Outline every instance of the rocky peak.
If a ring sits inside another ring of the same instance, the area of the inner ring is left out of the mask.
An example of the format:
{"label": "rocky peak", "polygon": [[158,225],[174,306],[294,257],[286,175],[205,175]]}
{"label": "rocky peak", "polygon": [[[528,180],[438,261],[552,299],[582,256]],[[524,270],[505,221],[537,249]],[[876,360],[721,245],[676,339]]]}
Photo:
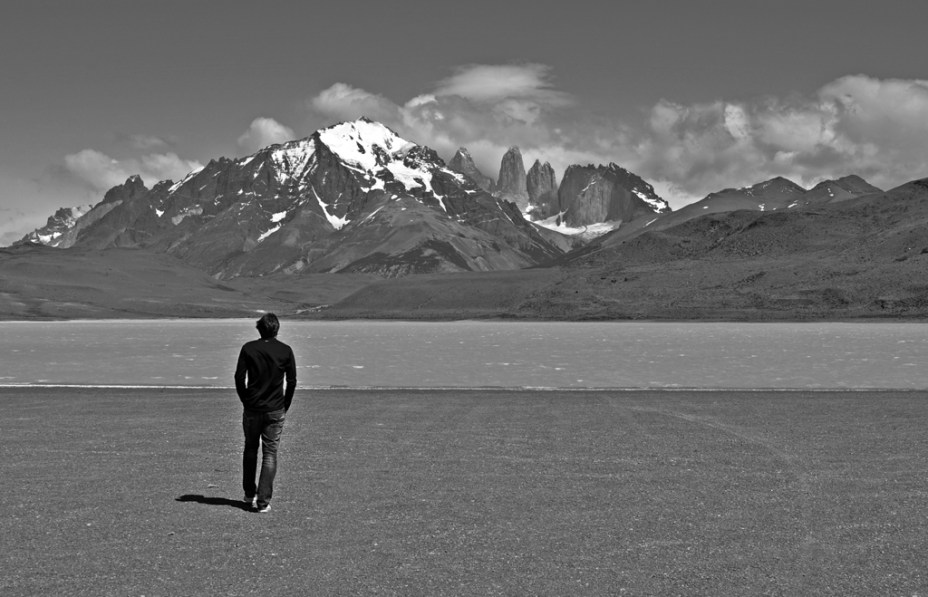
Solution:
{"label": "rocky peak", "polygon": [[515,203],[523,213],[527,210],[529,203],[529,198],[526,185],[526,174],[522,155],[519,147],[513,146],[504,155],[502,159],[497,187],[502,198]]}
{"label": "rocky peak", "polygon": [[655,192],[653,186],[645,181],[637,175],[614,163],[610,163],[608,167],[608,176],[621,186],[629,190],[632,194],[640,199],[649,206],[656,213],[664,213],[670,211],[669,204]]}
{"label": "rocky peak", "polygon": [[131,176],[121,185],[116,186],[107,191],[103,199],[103,203],[110,203],[118,201],[124,201],[132,199],[148,191],[143,182],[140,176],[136,174]]}
{"label": "rocky peak", "polygon": [[410,148],[403,159],[403,163],[410,167],[422,166],[441,167],[445,165],[443,161],[437,153],[431,148],[424,146],[417,145]]}
{"label": "rocky peak", "polygon": [[541,163],[537,158],[526,176],[526,189],[529,199],[528,211],[534,219],[545,219],[558,213],[558,190],[555,172],[549,162]]}
{"label": "rocky peak", "polygon": [[453,165],[455,169],[458,168],[467,169],[476,167],[472,157],[466,147],[459,147],[449,163],[449,168]]}
{"label": "rocky peak", "polygon": [[59,239],[73,227],[78,218],[79,218],[90,210],[90,206],[82,206],[78,207],[63,207],[58,209],[53,215],[48,218],[45,226],[27,234],[15,244],[36,243],[52,246],[59,246]]}
{"label": "rocky peak", "polygon": [[608,166],[580,166],[574,165],[569,167],[565,173],[558,191],[559,210],[565,214],[564,221],[568,226],[576,227],[612,221],[628,221],[638,216],[670,211],[669,204],[655,193],[652,186],[636,175],[611,162]]}
{"label": "rocky peak", "polygon": [[799,204],[804,205],[817,205],[850,199],[864,195],[881,192],[881,190],[855,175],[851,175],[834,180],[826,180],[819,183],[809,190],[805,192]]}
{"label": "rocky peak", "polygon": [[75,208],[63,207],[57,210],[54,215],[49,217],[46,224],[49,226],[65,224],[72,222],[75,218]]}
{"label": "rocky peak", "polygon": [[344,161],[371,171],[382,164],[378,160],[401,158],[414,144],[402,138],[390,128],[380,123],[362,118],[356,121],[340,123],[317,132],[315,136]]}
{"label": "rocky peak", "polygon": [[759,195],[804,193],[805,189],[792,181],[781,176],[777,176],[769,180],[758,183],[746,189],[749,195]]}
{"label": "rocky peak", "polygon": [[496,189],[496,183],[489,177],[483,174],[477,167],[467,149],[461,146],[457,151],[448,164],[448,168],[452,170],[468,177],[479,187],[485,191],[492,192]]}
{"label": "rocky peak", "polygon": [[858,194],[865,194],[869,193],[882,192],[879,188],[872,185],[858,175],[848,175],[832,181],[838,186],[846,191]]}

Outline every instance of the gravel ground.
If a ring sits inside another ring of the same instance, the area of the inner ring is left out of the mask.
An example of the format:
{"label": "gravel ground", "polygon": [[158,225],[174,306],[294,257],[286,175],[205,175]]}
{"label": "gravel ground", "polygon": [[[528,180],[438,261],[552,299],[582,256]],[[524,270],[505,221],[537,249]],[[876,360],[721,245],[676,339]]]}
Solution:
{"label": "gravel ground", "polygon": [[835,595],[928,596],[928,396],[914,392],[605,392],[331,391],[299,392],[285,428],[272,513],[258,515],[240,505],[240,411],[234,392],[216,390],[38,389],[0,388],[5,413],[0,425],[0,472],[9,485],[0,495],[0,593],[6,597],[26,595],[160,596],[195,595]]}

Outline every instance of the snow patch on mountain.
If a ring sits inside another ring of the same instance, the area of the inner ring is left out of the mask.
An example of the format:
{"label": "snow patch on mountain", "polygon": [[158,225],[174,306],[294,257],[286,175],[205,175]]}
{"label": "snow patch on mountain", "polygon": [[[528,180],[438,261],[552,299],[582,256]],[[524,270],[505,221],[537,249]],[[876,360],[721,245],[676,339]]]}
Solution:
{"label": "snow patch on mountain", "polygon": [[632,192],[655,210],[655,211],[660,212],[666,210],[668,206],[666,201],[658,197],[651,186],[649,185],[645,191],[638,189],[637,187],[632,189]]}
{"label": "snow patch on mountain", "polygon": [[263,233],[257,238],[257,242],[260,243],[271,235],[278,231],[283,225],[278,223],[276,226],[274,226]]}
{"label": "snow patch on mountain", "polygon": [[[563,218],[564,212],[545,219],[534,221],[530,220],[532,224],[552,230],[568,236],[578,237],[587,240],[601,236],[619,228],[622,222],[618,221],[609,221],[601,223],[577,227],[571,227],[564,223]],[[526,217],[528,220],[528,213]]]}
{"label": "snow patch on mountain", "polygon": [[378,156],[374,148],[379,147],[392,158],[402,157],[413,144],[403,139],[383,124],[362,119],[357,121],[343,123],[319,131],[319,138],[328,148],[345,162],[358,167],[367,172],[371,172],[385,164],[379,163]]}
{"label": "snow patch on mountain", "polygon": [[171,186],[168,191],[169,194],[173,193],[184,185],[192,179],[203,170],[203,166],[195,169],[186,175],[185,178]]}
{"label": "snow patch on mountain", "polygon": [[172,223],[176,226],[180,224],[185,218],[192,215],[197,216],[202,215],[203,211],[201,207],[197,206],[193,206],[184,210],[180,213],[172,217]]}
{"label": "snow patch on mountain", "polygon": [[270,153],[270,160],[273,165],[278,184],[284,185],[291,179],[298,178],[309,169],[312,158],[315,153],[315,148],[311,138],[290,142],[280,146]]}
{"label": "snow patch on mountain", "polygon": [[322,200],[316,192],[314,187],[312,191],[319,205],[330,224],[338,231],[350,222],[346,217],[340,217],[330,214],[329,209],[329,205],[322,201]]}
{"label": "snow patch on mountain", "polygon": [[428,171],[407,167],[403,162],[390,162],[387,166],[387,170],[391,173],[398,182],[402,183],[404,187],[408,192],[416,188],[422,188],[427,191],[432,191],[431,181],[432,175]]}

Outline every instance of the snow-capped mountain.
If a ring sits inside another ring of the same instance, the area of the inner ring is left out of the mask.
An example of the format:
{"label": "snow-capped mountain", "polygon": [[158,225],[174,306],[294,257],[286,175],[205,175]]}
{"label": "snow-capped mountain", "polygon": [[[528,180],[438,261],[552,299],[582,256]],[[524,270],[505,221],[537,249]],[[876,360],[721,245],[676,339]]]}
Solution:
{"label": "snow-capped mountain", "polygon": [[448,168],[433,150],[404,139],[382,124],[363,119],[319,130],[310,137],[265,148],[243,159],[216,159],[177,182],[161,181],[148,190],[137,176],[110,190],[99,204],[76,220],[70,230],[59,235],[55,246],[112,247],[147,247],[172,254],[189,263],[203,267],[219,278],[273,273],[362,271],[391,275],[422,272],[512,269],[535,265],[559,255],[567,246],[565,239],[529,224],[514,206],[489,195],[468,178]]}
{"label": "snow-capped mountain", "polygon": [[570,166],[565,173],[558,191],[558,198],[563,221],[569,226],[584,226],[611,221],[628,221],[643,215],[669,212],[670,208],[666,201],[657,195],[652,186],[638,176],[611,162],[608,166]]}
{"label": "snow-capped mountain", "polygon": [[536,160],[526,175],[520,149],[512,146],[502,158],[496,195],[517,205],[525,218],[537,225],[574,238],[574,243],[588,241],[618,228],[624,223],[639,217],[671,212],[668,203],[656,193],[651,185],[635,174],[613,163],[607,165],[572,165],[567,168],[559,186],[552,165]]}

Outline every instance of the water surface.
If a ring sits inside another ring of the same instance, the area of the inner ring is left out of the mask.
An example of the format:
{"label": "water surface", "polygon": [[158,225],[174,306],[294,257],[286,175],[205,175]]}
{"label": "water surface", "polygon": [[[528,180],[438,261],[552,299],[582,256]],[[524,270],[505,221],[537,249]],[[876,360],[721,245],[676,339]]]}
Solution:
{"label": "water surface", "polygon": [[[298,380],[303,387],[520,388],[901,389],[928,389],[928,323],[801,323],[527,322],[405,322],[383,321],[312,322],[283,321],[280,338],[292,345],[298,360]],[[230,387],[240,344],[257,337],[253,320],[108,320],[51,322],[0,322],[0,385],[38,384]]]}

